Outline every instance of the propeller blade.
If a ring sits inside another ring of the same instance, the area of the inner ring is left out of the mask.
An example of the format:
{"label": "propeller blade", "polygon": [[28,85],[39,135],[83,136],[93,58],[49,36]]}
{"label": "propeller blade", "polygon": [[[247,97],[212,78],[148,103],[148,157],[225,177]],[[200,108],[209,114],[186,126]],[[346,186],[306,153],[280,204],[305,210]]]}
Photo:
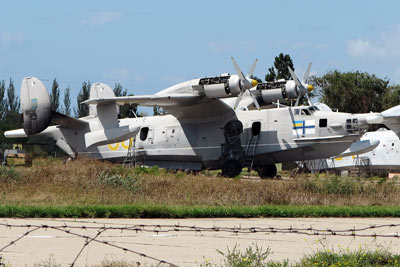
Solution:
{"label": "propeller blade", "polygon": [[313,104],[310,97],[309,98],[309,94],[306,94],[306,96],[310,106],[313,106]]}
{"label": "propeller blade", "polygon": [[304,75],[303,82],[306,83],[309,77],[311,66],[311,61],[308,66],[307,70]]}
{"label": "propeller blade", "polygon": [[246,77],[249,78],[253,75],[256,65],[258,61],[258,59],[255,59],[255,61],[251,67]]}
{"label": "propeller blade", "polygon": [[301,93],[306,93],[308,91],[303,85],[293,71],[289,66],[288,69],[297,87],[300,89]]}
{"label": "propeller blade", "polygon": [[234,107],[234,109],[235,111],[238,106],[241,100],[242,96],[244,92],[245,91],[241,91],[237,97]]}
{"label": "propeller blade", "polygon": [[240,78],[241,82],[242,81],[246,80],[244,76],[237,63],[236,62],[233,57],[231,57],[234,67],[237,73]]}
{"label": "propeller blade", "polygon": [[260,106],[256,98],[249,89],[249,92],[253,100],[253,102],[257,109],[260,110]]}
{"label": "propeller blade", "polygon": [[296,100],[295,105],[296,106],[298,106],[301,95],[302,94],[299,94]]}

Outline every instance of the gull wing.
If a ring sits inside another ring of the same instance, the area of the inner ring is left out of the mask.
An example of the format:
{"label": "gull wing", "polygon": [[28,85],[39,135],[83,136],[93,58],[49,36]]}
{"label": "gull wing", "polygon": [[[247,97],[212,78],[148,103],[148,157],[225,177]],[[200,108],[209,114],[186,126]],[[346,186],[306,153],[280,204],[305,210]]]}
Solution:
{"label": "gull wing", "polygon": [[163,107],[166,112],[180,119],[200,119],[202,118],[207,119],[228,115],[233,115],[234,113],[232,108],[219,99],[212,99],[199,95],[187,93],[177,93],[173,94],[169,94],[161,95],[157,94],[153,95],[131,96],[98,98],[92,98],[81,103],[92,105],[105,105],[114,103],[118,105],[124,105],[126,104],[131,105],[152,106]]}

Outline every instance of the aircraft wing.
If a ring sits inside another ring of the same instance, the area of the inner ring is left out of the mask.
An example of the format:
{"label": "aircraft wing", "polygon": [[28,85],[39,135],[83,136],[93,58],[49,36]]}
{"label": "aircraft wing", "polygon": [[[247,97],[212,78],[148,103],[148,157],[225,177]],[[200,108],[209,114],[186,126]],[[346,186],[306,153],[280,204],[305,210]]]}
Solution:
{"label": "aircraft wing", "polygon": [[132,104],[144,106],[154,106],[163,107],[166,112],[173,115],[178,118],[186,119],[203,118],[209,118],[224,115],[233,115],[234,111],[230,106],[219,99],[213,99],[198,95],[187,93],[178,93],[180,94],[157,95],[159,94],[152,95],[132,96],[97,98],[91,98],[81,103],[102,105],[114,103],[118,105]]}

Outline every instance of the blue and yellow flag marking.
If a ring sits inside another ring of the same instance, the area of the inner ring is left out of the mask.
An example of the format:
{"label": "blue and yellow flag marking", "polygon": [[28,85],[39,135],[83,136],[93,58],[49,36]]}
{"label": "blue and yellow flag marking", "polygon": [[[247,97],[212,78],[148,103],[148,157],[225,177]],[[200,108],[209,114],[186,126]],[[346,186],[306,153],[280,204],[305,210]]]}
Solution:
{"label": "blue and yellow flag marking", "polygon": [[313,120],[301,120],[299,121],[294,121],[293,124],[293,133],[294,135],[303,134],[303,135],[308,134],[315,134],[315,121]]}

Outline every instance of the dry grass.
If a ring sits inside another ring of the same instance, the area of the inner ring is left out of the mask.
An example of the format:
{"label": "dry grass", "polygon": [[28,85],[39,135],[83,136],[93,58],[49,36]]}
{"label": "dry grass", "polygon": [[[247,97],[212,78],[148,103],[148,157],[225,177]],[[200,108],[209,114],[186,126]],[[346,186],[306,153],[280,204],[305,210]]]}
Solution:
{"label": "dry grass", "polygon": [[237,205],[293,204],[302,205],[400,205],[400,188],[394,180],[390,182],[382,180],[378,182],[369,179],[339,178],[331,176],[325,177],[311,177],[294,180],[265,180],[229,179],[203,175],[186,175],[182,173],[170,173],[155,168],[145,169],[128,169],[118,165],[94,160],[82,159],[70,162],[66,165],[57,159],[35,159],[31,168],[20,167],[16,168],[0,167],[0,204],[21,205],[69,205],[116,204],[150,204],[183,205],[212,205],[216,206]]}

